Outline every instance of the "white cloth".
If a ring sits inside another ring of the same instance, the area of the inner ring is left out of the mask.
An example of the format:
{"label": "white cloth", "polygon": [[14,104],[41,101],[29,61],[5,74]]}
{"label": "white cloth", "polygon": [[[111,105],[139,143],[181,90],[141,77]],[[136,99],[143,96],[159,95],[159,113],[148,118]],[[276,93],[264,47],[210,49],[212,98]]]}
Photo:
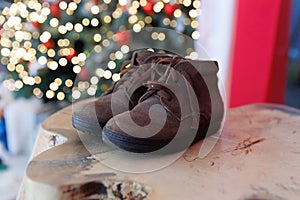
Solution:
{"label": "white cloth", "polygon": [[42,104],[39,100],[35,99],[18,99],[13,101],[5,107],[4,115],[6,122],[6,127],[8,144],[10,153],[15,154],[25,153],[30,152],[33,145],[35,135],[38,129],[37,114],[39,109],[41,108]]}
{"label": "white cloth", "polygon": [[233,36],[233,30],[235,18],[234,17],[237,0],[228,0],[224,1],[216,0],[201,0],[201,14],[198,19],[199,23],[199,27],[198,29],[201,35],[199,39],[196,44],[203,46],[207,52],[209,57],[213,60],[217,60],[219,65],[219,73],[223,83],[225,84],[226,93],[229,94],[230,80],[230,65],[231,51]]}
{"label": "white cloth", "polygon": [[13,99],[13,96],[11,92],[5,87],[1,84],[0,85],[0,109],[5,109],[5,106],[10,103]]}

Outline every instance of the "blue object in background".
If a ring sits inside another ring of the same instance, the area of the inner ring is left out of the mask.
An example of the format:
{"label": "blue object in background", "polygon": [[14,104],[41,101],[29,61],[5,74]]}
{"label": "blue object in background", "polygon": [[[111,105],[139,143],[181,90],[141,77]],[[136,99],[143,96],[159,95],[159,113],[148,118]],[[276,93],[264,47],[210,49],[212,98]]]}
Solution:
{"label": "blue object in background", "polygon": [[292,59],[294,59],[300,62],[300,1],[298,0],[293,0],[292,9],[291,19],[290,40],[290,44],[289,57]]}
{"label": "blue object in background", "polygon": [[4,146],[7,151],[8,151],[8,146],[6,132],[5,122],[4,118],[0,118],[0,143],[3,143]]}

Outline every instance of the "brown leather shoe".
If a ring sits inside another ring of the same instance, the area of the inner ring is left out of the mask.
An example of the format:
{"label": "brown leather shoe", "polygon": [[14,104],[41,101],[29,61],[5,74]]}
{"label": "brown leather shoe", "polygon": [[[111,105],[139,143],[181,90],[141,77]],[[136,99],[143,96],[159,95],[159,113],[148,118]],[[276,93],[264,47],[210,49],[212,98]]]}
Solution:
{"label": "brown leather shoe", "polygon": [[173,58],[173,55],[161,54],[152,52],[150,51],[142,50],[134,52],[130,61],[123,64],[120,72],[121,76],[120,80],[116,82],[104,93],[96,100],[86,100],[73,105],[72,122],[74,128],[84,132],[96,133],[100,131],[109,119],[115,115],[131,109],[137,104],[140,97],[148,90],[143,84],[147,81],[151,80],[151,75],[153,70],[150,69],[151,65],[145,65],[148,63],[155,63],[164,58]]}
{"label": "brown leather shoe", "polygon": [[218,79],[216,75],[218,71],[217,63],[212,61],[194,61],[182,59],[178,60],[178,56],[176,59],[169,59],[169,63],[177,63],[172,67],[160,67],[166,71],[163,76],[156,80],[148,82],[147,86],[148,90],[141,98],[136,106],[131,110],[115,116],[109,120],[104,128],[102,137],[105,142],[115,145],[120,148],[131,152],[144,153],[158,150],[163,153],[174,152],[183,150],[193,143],[203,138],[207,135],[215,133],[220,129],[224,114],[224,105],[218,87]]}

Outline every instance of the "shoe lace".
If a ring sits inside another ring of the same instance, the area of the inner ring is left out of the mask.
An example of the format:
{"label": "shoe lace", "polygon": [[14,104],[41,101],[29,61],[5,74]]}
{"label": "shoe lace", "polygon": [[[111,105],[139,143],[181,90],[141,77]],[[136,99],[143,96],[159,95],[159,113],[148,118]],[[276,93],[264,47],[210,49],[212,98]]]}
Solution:
{"label": "shoe lace", "polygon": [[179,78],[178,76],[178,72],[174,69],[171,68],[178,62],[176,60],[174,63],[174,59],[168,60],[169,58],[160,62],[167,61],[171,61],[169,65],[166,68],[165,72],[162,74],[157,70],[157,66],[158,62],[153,68],[153,72],[158,74],[162,76],[157,80],[151,78],[151,81],[147,82],[148,90],[140,99],[139,102],[141,102],[154,95],[155,95],[159,96],[161,104],[162,104],[167,111],[179,121],[183,120],[192,116],[192,123],[191,128],[196,129],[198,128],[199,121],[199,117],[201,114],[196,110],[196,106],[198,106],[198,100],[193,97],[193,89],[190,85],[191,82],[192,84],[191,78],[188,73],[184,71],[182,72],[181,73],[185,79],[184,80],[184,85],[181,85],[180,88],[187,91],[190,113],[185,115],[181,117],[181,119],[177,116],[171,111],[163,100],[164,98],[168,101],[170,101],[173,97],[174,96],[170,94],[169,86],[177,82]]}

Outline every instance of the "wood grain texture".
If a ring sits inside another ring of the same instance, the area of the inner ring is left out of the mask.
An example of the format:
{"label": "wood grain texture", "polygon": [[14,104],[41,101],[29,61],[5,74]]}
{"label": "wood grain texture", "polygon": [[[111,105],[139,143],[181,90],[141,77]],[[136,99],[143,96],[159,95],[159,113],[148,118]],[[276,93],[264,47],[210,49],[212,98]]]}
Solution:
{"label": "wood grain texture", "polygon": [[[217,143],[208,155],[200,159],[198,153],[203,141],[201,141],[189,148],[175,163],[154,172],[136,174],[120,172],[104,165],[100,159],[89,152],[82,143],[80,135],[71,125],[71,119],[72,107],[61,110],[43,122],[37,139],[32,158],[27,168],[23,184],[18,199],[34,200],[39,199],[153,199],[228,199],[232,200],[253,199],[270,199],[274,200],[289,199],[299,199],[300,192],[300,111],[286,106],[269,104],[257,104],[231,109],[227,113],[226,120],[222,134]],[[120,164],[128,162],[126,156],[120,158]],[[217,140],[213,136],[207,140]],[[115,150],[110,154],[119,154]]]}

